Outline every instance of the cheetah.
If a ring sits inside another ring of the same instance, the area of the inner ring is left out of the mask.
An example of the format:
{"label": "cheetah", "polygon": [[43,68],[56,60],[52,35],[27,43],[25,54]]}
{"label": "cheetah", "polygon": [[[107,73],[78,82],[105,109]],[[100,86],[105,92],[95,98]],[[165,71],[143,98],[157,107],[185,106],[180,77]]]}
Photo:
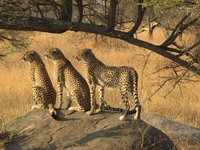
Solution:
{"label": "cheetah", "polygon": [[77,111],[80,112],[86,112],[87,110],[87,114],[90,115],[89,111],[91,107],[90,102],[90,94],[88,85],[84,78],[81,75],[74,67],[71,63],[58,48],[52,48],[48,50],[47,50],[45,54],[45,58],[47,58],[53,60],[54,64],[54,76],[57,84],[58,92],[58,96],[60,109],[62,107],[62,103],[63,87],[65,88],[72,101],[74,101],[76,105],[75,107],[69,107],[68,111],[69,110],[73,112]]}
{"label": "cheetah", "polygon": [[26,61],[29,63],[30,67],[30,79],[33,91],[33,98],[34,104],[31,108],[31,110],[35,108],[38,108],[49,109],[51,116],[55,119],[57,119],[57,113],[54,107],[56,100],[56,92],[53,86],[44,64],[40,56],[35,50],[31,50],[26,52],[21,59],[22,61]]}
{"label": "cheetah", "polygon": [[[104,88],[107,87],[115,87],[119,86],[121,98],[126,107],[125,111],[123,115],[118,118],[121,120],[126,120],[129,113],[130,105],[129,106],[128,95],[128,91],[132,94],[135,104],[134,112],[136,113],[134,117],[135,120],[140,119],[141,106],[139,102],[137,84],[138,86],[138,75],[136,71],[132,68],[127,66],[118,67],[114,66],[108,66],[106,65],[98,59],[96,58],[91,49],[84,49],[80,51],[79,51],[76,57],[77,61],[83,60],[86,66],[87,77],[87,81],[89,85],[91,97],[91,104],[95,105],[96,102],[95,95],[96,86],[99,86],[99,95],[100,100],[99,109],[95,110],[100,113],[103,109],[104,105]],[[91,106],[94,107],[96,106]]]}

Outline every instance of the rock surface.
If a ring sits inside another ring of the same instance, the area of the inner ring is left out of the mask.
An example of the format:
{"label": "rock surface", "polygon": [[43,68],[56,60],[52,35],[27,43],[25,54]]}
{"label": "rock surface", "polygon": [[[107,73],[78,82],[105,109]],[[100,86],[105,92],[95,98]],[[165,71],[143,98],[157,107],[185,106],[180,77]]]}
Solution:
{"label": "rock surface", "polygon": [[200,150],[200,129],[190,126],[179,123],[163,117],[158,116],[158,115],[146,113],[142,115],[142,119],[148,123],[149,124],[159,129],[170,137],[179,149],[183,149],[187,150],[191,149],[192,150]]}
{"label": "rock surface", "polygon": [[152,149],[163,150],[167,150],[176,149],[176,147],[170,138],[165,134],[158,129],[152,126],[141,120],[137,121],[130,120],[126,121],[119,121],[120,113],[106,112],[90,116],[88,116],[85,114],[77,112],[68,116],[69,111],[63,110],[59,113],[64,115],[60,115],[59,121],[53,120],[49,115],[48,110],[35,109],[17,118],[6,124],[6,129],[11,132],[15,132],[18,134],[8,143],[4,144],[2,149],[11,150],[46,149],[53,149],[63,150],[67,149],[78,150],[99,150],[124,150],[135,149],[133,150],[146,149],[150,150]]}

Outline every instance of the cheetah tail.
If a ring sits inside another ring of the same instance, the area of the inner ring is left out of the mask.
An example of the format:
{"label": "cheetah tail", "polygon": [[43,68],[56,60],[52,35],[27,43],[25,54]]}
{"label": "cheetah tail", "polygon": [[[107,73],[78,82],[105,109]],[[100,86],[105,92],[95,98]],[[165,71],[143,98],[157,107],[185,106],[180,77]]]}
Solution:
{"label": "cheetah tail", "polygon": [[133,94],[132,92],[133,96],[133,97],[135,104],[136,108],[139,104],[140,105],[139,99],[138,96],[138,75],[136,71],[137,70],[132,69],[133,84],[133,92],[132,90]]}
{"label": "cheetah tail", "polygon": [[[121,108],[119,108],[111,107],[110,105],[106,105],[105,107],[104,105],[104,110],[107,110],[119,112],[123,112],[124,114],[125,110]],[[127,114],[132,115],[130,114],[135,114],[136,113],[136,109],[135,108],[133,109],[128,111]]]}

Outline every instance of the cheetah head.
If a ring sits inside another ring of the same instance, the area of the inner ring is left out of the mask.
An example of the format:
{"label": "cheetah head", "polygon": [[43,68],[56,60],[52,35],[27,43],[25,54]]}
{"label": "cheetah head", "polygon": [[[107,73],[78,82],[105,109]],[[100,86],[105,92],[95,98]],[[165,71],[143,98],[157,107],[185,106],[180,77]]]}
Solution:
{"label": "cheetah head", "polygon": [[93,56],[92,49],[85,48],[87,49],[80,50],[77,55],[76,58],[78,61],[82,60],[88,62],[86,61],[90,61],[88,60],[92,57],[90,56]]}
{"label": "cheetah head", "polygon": [[57,48],[52,48],[48,50],[47,50],[44,56],[46,58],[48,58],[54,60],[59,60],[63,58],[64,56],[62,52]]}
{"label": "cheetah head", "polygon": [[33,50],[25,52],[22,58],[21,59],[22,61],[26,61],[30,63],[35,62],[33,61],[41,60],[40,56],[39,55],[35,50]]}

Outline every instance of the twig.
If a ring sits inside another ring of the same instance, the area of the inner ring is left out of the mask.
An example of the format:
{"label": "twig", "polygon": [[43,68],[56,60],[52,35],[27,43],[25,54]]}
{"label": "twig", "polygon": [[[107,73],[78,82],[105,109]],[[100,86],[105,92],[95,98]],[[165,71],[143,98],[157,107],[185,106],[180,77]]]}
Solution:
{"label": "twig", "polygon": [[[183,78],[189,70],[188,68],[182,75],[182,76],[178,78],[178,80],[174,83],[172,89],[163,97],[165,97],[171,93],[173,91],[178,84],[179,86],[179,83]],[[179,76],[177,75],[176,73],[177,77]],[[182,89],[181,92],[182,93]],[[184,95],[182,95],[182,96],[183,96]]]}
{"label": "twig", "polygon": [[146,59],[143,65],[142,71],[141,84],[141,89],[143,89],[143,83],[144,71],[146,67],[150,56],[152,52],[150,52],[150,53],[146,55]]}
{"label": "twig", "polygon": [[181,57],[183,55],[187,53],[199,45],[200,45],[200,39],[199,41],[187,49],[183,51],[179,54],[178,53],[177,57]]}
{"label": "twig", "polygon": [[135,34],[142,22],[146,8],[145,6],[144,8],[143,4],[142,6],[143,0],[138,0],[138,15],[137,20],[135,24],[132,29],[128,32],[128,35],[131,36],[134,34]]}
{"label": "twig", "polygon": [[155,94],[159,92],[162,87],[169,81],[173,79],[174,78],[169,78],[163,82],[158,89],[156,89],[154,93],[149,97],[149,100],[152,101],[151,99]]}
{"label": "twig", "polygon": [[186,29],[191,25],[198,21],[198,18],[196,18],[189,22],[185,24],[182,23],[192,14],[190,13],[186,15],[181,19],[181,20],[176,26],[167,40],[163,42],[164,43],[159,46],[164,47],[166,47],[173,43],[178,36],[179,35]]}
{"label": "twig", "polygon": [[[172,66],[167,66],[163,67],[159,69],[154,72],[151,73],[145,76],[147,76],[152,75],[164,70],[167,70],[172,68]],[[179,67],[176,63],[176,66],[173,66],[174,68]]]}

